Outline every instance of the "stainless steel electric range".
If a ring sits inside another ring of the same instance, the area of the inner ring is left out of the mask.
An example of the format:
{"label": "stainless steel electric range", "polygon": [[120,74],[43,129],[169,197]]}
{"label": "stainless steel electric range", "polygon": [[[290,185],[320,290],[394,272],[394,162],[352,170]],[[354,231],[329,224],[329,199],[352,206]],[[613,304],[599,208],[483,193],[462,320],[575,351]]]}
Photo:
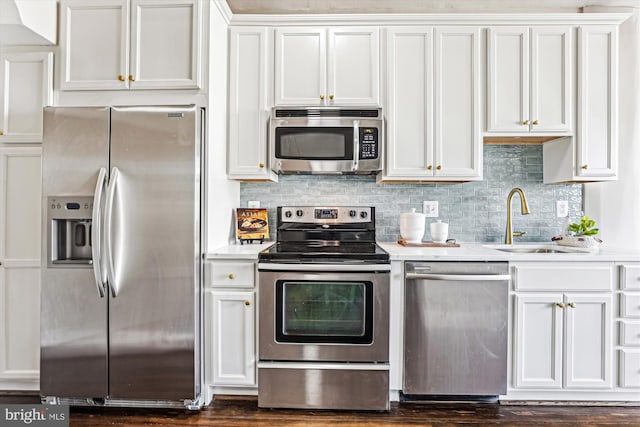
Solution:
{"label": "stainless steel electric range", "polygon": [[277,208],[277,243],[259,254],[259,321],[258,406],[265,407],[367,410],[389,410],[389,255],[375,243],[375,207],[299,207],[289,206]]}

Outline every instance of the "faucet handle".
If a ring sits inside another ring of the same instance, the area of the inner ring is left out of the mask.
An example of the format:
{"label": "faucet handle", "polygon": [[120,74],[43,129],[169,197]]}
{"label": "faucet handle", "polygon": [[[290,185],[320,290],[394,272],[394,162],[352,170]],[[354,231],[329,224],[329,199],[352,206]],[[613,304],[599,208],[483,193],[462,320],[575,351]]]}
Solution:
{"label": "faucet handle", "polygon": [[525,231],[515,231],[511,234],[515,237],[520,237],[524,236],[527,232]]}

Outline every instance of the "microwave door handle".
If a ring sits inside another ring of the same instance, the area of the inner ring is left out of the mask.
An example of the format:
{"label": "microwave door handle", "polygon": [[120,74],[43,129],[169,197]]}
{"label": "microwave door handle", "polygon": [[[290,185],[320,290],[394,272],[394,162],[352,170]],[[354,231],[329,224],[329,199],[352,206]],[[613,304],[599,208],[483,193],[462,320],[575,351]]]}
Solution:
{"label": "microwave door handle", "polygon": [[353,158],[352,171],[357,171],[359,166],[359,142],[360,144],[359,137],[359,120],[354,120],[353,133],[354,131],[353,140]]}

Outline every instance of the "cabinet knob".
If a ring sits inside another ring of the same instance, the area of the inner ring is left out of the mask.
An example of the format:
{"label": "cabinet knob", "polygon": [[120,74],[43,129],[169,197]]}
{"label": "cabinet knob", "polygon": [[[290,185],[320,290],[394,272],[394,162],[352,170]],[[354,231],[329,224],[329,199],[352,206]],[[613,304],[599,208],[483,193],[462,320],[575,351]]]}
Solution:
{"label": "cabinet knob", "polygon": [[428,165],[427,168],[427,170],[432,170],[433,168],[433,166],[432,165]]}
{"label": "cabinet knob", "polygon": [[437,165],[436,168],[436,170],[441,170],[442,168],[442,166],[441,165]]}
{"label": "cabinet knob", "polygon": [[527,119],[523,121],[522,124],[525,125],[529,125],[530,121]]}
{"label": "cabinet knob", "polygon": [[232,280],[235,279],[235,275],[232,273],[231,272],[228,276],[228,278]]}
{"label": "cabinet knob", "polygon": [[0,136],[4,135],[3,131],[0,131]]}
{"label": "cabinet knob", "polygon": [[244,303],[246,306],[250,306],[251,304],[249,300],[245,300]]}
{"label": "cabinet knob", "polygon": [[131,81],[135,81],[135,77],[133,75],[129,75],[128,79]]}
{"label": "cabinet knob", "polygon": [[265,163],[259,163],[258,167],[262,169],[262,167],[263,169],[265,165],[263,164]]}
{"label": "cabinet knob", "polygon": [[124,81],[124,77],[121,73],[118,77],[118,81],[119,79],[122,83]]}
{"label": "cabinet knob", "polygon": [[556,303],[555,305],[560,308],[564,308],[566,306],[562,303]]}
{"label": "cabinet knob", "polygon": [[323,100],[325,99],[325,95],[320,95],[320,99]]}
{"label": "cabinet knob", "polygon": [[580,167],[584,170],[588,169],[588,165],[586,164],[584,165],[583,165]]}
{"label": "cabinet knob", "polygon": [[568,306],[572,308],[575,308],[576,306],[576,304],[572,302],[568,303]]}
{"label": "cabinet knob", "polygon": [[538,120],[534,120],[532,124],[534,125],[538,125],[539,123],[539,121]]}
{"label": "cabinet knob", "polygon": [[334,99],[334,95],[330,94],[332,95],[329,95],[329,99],[332,100]]}

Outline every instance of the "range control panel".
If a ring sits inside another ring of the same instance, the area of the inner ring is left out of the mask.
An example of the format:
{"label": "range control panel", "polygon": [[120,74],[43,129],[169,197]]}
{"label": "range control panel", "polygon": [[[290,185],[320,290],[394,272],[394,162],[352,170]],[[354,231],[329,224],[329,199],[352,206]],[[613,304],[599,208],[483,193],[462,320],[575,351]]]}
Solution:
{"label": "range control panel", "polygon": [[378,158],[378,128],[373,127],[371,128],[360,128],[359,130],[360,148],[359,159],[364,160],[370,159],[374,159]]}
{"label": "range control panel", "polygon": [[288,206],[279,208],[279,220],[283,222],[308,223],[339,223],[343,224],[354,223],[366,223],[374,221],[372,207],[363,207],[359,206],[351,207],[311,207]]}

